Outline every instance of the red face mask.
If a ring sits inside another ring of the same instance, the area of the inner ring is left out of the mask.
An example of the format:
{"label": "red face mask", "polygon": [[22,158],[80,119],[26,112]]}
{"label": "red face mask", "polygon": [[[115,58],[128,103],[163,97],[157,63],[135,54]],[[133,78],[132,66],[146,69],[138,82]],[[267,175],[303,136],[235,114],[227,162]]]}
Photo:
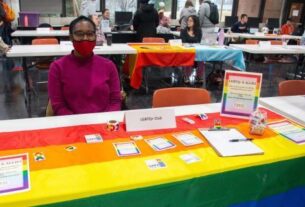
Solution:
{"label": "red face mask", "polygon": [[92,55],[94,47],[95,47],[96,43],[96,41],[87,41],[89,40],[75,41],[74,39],[73,43],[74,49],[83,57],[88,57]]}

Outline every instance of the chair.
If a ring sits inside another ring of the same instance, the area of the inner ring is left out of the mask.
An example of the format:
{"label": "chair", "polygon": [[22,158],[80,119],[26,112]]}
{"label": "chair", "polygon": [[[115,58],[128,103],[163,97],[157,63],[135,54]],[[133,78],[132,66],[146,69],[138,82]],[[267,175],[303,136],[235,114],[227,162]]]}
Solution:
{"label": "chair", "polygon": [[62,29],[60,30],[64,31],[69,30],[69,27],[68,26],[64,26],[60,28]]}
{"label": "chair", "polygon": [[301,95],[305,95],[305,80],[286,80],[288,81],[283,81],[279,83],[278,92],[279,90],[279,96],[288,96]]}
{"label": "chair", "polygon": [[[145,43],[165,43],[165,39],[164,38],[154,37],[147,37],[143,38],[142,42]],[[144,71],[143,69],[144,75],[144,80],[146,93],[150,92],[149,91],[148,82],[148,75],[151,71],[151,67],[147,67]]]}
{"label": "chair", "polygon": [[[47,82],[47,81],[44,74],[47,73],[48,70],[50,65],[54,59],[54,57],[41,57],[35,59],[35,63],[34,65],[37,69],[37,81],[35,82],[35,86],[36,90],[34,90],[37,96],[38,103],[39,105],[39,86],[44,86]],[[32,45],[54,45],[59,44],[58,40],[55,38],[37,38],[32,40]],[[40,78],[43,76],[45,78]],[[41,71],[46,71],[44,72]]]}
{"label": "chair", "polygon": [[168,88],[156,90],[153,95],[153,99],[152,106],[153,108],[162,107],[178,106],[185,105],[206,104],[211,102],[211,100],[209,92],[205,89],[197,88],[178,87],[176,88]]}
{"label": "chair", "polygon": [[165,39],[164,38],[154,37],[147,37],[143,38],[142,42],[145,43],[165,43]]}
{"label": "chair", "polygon": [[271,45],[282,45],[282,41],[280,40],[271,40],[270,43],[271,41]]}
{"label": "chair", "polygon": [[246,42],[246,44],[251,45],[255,45],[259,44],[259,40],[251,40],[247,39]]}

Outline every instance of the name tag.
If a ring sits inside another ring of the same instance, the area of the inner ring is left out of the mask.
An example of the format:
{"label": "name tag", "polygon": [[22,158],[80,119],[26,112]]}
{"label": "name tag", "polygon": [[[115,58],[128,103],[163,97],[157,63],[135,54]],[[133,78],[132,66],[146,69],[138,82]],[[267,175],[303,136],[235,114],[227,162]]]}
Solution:
{"label": "name tag", "polygon": [[128,132],[137,131],[155,130],[162,129],[176,128],[175,110],[171,109],[149,109],[147,110],[128,111],[125,113],[125,117],[126,129]]}
{"label": "name tag", "polygon": [[180,39],[171,39],[170,41],[169,39],[169,44],[172,46],[182,46],[182,40]]}

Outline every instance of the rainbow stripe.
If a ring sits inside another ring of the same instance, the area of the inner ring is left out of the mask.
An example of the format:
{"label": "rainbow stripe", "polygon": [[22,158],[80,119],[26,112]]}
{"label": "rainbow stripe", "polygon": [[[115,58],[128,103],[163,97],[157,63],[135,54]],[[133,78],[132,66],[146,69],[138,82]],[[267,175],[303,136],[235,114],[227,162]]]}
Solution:
{"label": "rainbow stripe", "polygon": [[[184,117],[177,117],[178,129],[174,130],[154,132],[148,132],[142,135],[146,138],[163,135],[177,146],[173,149],[157,152],[150,148],[144,140],[136,141],[137,145],[141,151],[141,155],[126,157],[118,157],[112,144],[129,140],[128,134],[123,130],[115,133],[103,134],[106,138],[103,143],[93,144],[87,144],[79,138],[90,129],[94,130],[91,134],[104,132],[102,126],[76,126],[74,131],[71,127],[43,130],[38,130],[8,133],[0,133],[0,144],[4,143],[2,138],[10,136],[20,140],[37,143],[37,147],[23,148],[19,144],[17,148],[10,143],[2,147],[7,149],[0,151],[0,155],[10,155],[27,152],[30,156],[29,158],[31,170],[31,191],[1,197],[0,206],[71,206],[75,207],[80,206],[135,207],[139,206],[152,207],[175,206],[179,207],[212,206],[220,207],[225,206],[247,205],[252,202],[261,202],[285,194],[289,195],[289,199],[285,197],[290,202],[293,198],[289,192],[305,187],[304,167],[305,163],[305,145],[298,145],[268,129],[263,137],[251,136],[248,132],[248,122],[240,119],[222,118],[222,123],[228,127],[235,127],[245,135],[254,139],[254,143],[264,150],[264,155],[260,155],[222,158],[218,156],[205,139],[196,129],[212,126],[213,118],[219,118],[220,114],[208,114],[209,120],[203,121],[198,118],[194,127],[180,120]],[[190,147],[185,147],[170,135],[179,131],[191,131],[197,136],[204,140],[203,144]],[[151,159],[160,159],[166,163],[167,167],[162,169],[151,171],[144,162]],[[189,153],[195,153],[202,161],[192,164],[187,164],[181,160],[180,156]],[[43,152],[46,157],[45,161],[35,162],[32,155],[36,152]],[[278,115],[268,112],[269,121],[277,121],[284,118]],[[64,149],[69,145],[75,146],[76,150],[69,152]],[[187,117],[195,118],[191,115]],[[32,135],[32,139],[27,138]]]}

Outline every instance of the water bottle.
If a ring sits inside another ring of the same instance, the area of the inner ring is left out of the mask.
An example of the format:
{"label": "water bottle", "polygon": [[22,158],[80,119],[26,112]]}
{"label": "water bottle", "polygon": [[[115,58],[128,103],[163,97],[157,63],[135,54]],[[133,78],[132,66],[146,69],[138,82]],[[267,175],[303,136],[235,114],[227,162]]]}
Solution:
{"label": "water bottle", "polygon": [[224,41],[225,37],[224,29],[221,29],[219,33],[218,42],[219,45],[222,46],[224,45]]}
{"label": "water bottle", "polygon": [[305,44],[305,31],[302,36],[300,45],[304,46]]}

